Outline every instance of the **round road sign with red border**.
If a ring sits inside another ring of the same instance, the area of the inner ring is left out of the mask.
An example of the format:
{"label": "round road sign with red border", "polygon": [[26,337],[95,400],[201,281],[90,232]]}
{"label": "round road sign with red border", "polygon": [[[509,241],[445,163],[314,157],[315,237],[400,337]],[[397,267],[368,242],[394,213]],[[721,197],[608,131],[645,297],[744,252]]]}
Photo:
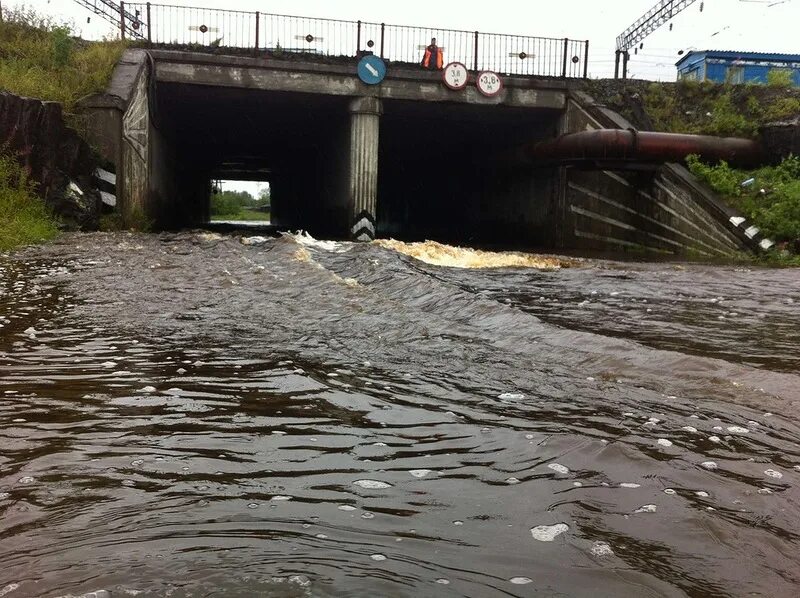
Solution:
{"label": "round road sign with red border", "polygon": [[503,84],[502,80],[498,74],[492,71],[483,71],[478,74],[476,81],[476,85],[479,92],[488,97],[493,97],[498,95],[503,89]]}
{"label": "round road sign with red border", "polygon": [[464,89],[468,83],[468,71],[465,65],[460,62],[451,62],[444,67],[442,74],[442,78],[444,83],[449,89],[458,91]]}

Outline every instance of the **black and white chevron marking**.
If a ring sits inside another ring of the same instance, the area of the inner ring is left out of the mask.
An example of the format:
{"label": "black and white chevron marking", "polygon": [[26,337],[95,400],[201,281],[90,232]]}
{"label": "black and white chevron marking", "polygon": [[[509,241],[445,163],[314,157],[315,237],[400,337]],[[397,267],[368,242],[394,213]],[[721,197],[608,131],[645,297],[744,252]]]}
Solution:
{"label": "black and white chevron marking", "polygon": [[101,196],[102,203],[111,207],[116,207],[116,175],[113,173],[101,168],[97,168],[94,174],[94,181]]}
{"label": "black and white chevron marking", "polygon": [[375,239],[375,220],[372,214],[365,210],[364,210],[355,217],[355,224],[351,227],[352,238],[358,241],[371,241]]}

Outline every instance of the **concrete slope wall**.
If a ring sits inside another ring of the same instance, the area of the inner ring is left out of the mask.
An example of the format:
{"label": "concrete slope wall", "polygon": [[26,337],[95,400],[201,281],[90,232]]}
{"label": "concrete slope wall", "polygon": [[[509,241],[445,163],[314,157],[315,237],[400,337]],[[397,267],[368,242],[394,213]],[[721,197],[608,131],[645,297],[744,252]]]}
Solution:
{"label": "concrete slope wall", "polygon": [[[742,250],[758,249],[760,239],[734,209],[730,208],[679,164],[665,164],[653,170],[637,172],[604,170],[588,171],[573,167],[562,167],[559,200],[561,216],[560,243],[564,248],[636,251],[705,256],[728,256]],[[562,128],[564,133],[603,128],[634,128],[618,114],[594,103],[592,98],[580,92],[573,92],[568,101]]]}

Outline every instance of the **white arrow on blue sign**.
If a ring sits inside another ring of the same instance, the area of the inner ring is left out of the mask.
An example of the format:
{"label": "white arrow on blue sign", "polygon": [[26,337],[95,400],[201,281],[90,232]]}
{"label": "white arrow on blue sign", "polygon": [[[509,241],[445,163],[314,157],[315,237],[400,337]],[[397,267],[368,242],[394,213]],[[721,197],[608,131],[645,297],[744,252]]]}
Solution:
{"label": "white arrow on blue sign", "polygon": [[384,62],[380,57],[373,55],[366,55],[359,61],[357,70],[359,78],[365,83],[369,85],[375,85],[380,83],[384,78],[386,74],[386,66]]}

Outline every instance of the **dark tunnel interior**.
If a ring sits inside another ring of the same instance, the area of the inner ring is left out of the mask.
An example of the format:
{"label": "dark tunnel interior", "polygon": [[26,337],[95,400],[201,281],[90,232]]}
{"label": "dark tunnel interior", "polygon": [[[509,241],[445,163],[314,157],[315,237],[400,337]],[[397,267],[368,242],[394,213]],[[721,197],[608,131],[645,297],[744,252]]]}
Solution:
{"label": "dark tunnel interior", "polygon": [[[154,176],[163,178],[160,188],[168,190],[158,199],[161,221],[173,228],[196,225],[208,221],[210,184],[213,179],[270,180],[273,223],[281,228],[305,230],[316,236],[335,238],[347,236],[350,130],[349,97],[159,83],[151,109],[161,149],[152,157]],[[399,238],[501,243],[505,238],[527,239],[526,245],[550,245],[555,177],[553,169],[514,168],[507,159],[520,144],[556,136],[560,113],[556,111],[521,109],[506,106],[384,100],[380,128],[377,207],[378,235]]]}

